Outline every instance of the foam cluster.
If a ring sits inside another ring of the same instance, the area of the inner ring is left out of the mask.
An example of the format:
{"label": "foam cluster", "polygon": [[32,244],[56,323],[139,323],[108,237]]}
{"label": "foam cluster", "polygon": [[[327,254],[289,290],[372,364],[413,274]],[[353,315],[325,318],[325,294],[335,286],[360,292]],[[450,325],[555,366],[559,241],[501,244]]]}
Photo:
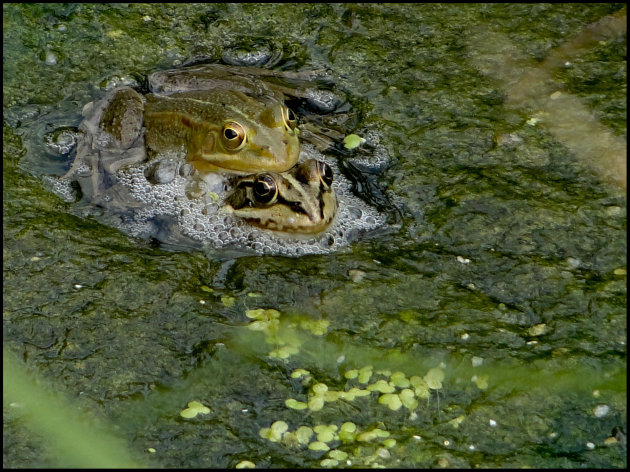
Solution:
{"label": "foam cluster", "polygon": [[[335,161],[326,157],[309,146],[303,146],[300,163],[312,157],[325,162],[333,169],[335,177],[333,185],[339,204],[337,215],[327,230],[317,235],[299,235],[277,232],[252,226],[239,218],[222,210],[231,187],[226,177],[220,174],[208,174],[204,179],[181,168],[187,165],[179,156],[166,154],[155,161],[124,167],[108,177],[113,183],[97,201],[108,214],[107,223],[112,224],[133,237],[154,237],[164,242],[195,246],[230,247],[253,251],[260,254],[298,255],[331,253],[347,245],[361,234],[385,224],[385,217],[351,193],[351,184],[339,171]],[[60,183],[52,189],[66,200],[71,197],[70,186]],[[155,171],[156,165],[161,167],[156,184]],[[162,169],[173,169],[171,176]]]}

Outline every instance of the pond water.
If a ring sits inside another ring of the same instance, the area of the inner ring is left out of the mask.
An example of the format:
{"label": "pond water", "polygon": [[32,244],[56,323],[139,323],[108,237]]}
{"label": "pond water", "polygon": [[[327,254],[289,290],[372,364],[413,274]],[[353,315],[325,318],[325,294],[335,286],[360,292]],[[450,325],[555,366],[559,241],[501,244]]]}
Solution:
{"label": "pond water", "polygon": [[[167,467],[626,467],[626,12],[624,4],[427,4],[184,5],[5,4],[3,22],[4,348],[21,359],[20,367],[67,397],[77,411],[114,431],[138,464]],[[331,253],[293,257],[214,247],[188,250],[130,236],[88,215],[79,215],[45,183],[49,157],[37,169],[36,137],[61,126],[78,126],[83,104],[101,97],[115,84],[141,82],[148,73],[197,61],[229,63],[248,61],[284,71],[326,69],[357,115],[352,133],[369,138],[379,152],[332,156],[355,196],[385,215],[386,225]],[[67,464],[23,415],[29,404],[4,398],[4,467],[57,466]]]}

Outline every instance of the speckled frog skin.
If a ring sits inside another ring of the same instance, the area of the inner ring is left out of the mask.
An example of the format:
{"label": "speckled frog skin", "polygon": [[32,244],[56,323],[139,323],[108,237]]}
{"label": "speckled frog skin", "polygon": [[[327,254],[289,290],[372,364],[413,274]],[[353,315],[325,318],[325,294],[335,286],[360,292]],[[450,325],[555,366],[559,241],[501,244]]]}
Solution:
{"label": "speckled frog skin", "polygon": [[223,211],[231,213],[251,224],[267,229],[292,233],[315,234],[324,231],[333,220],[337,210],[337,199],[332,188],[333,172],[329,165],[311,158],[287,172],[281,173],[270,172],[242,177],[233,178],[233,190],[227,199]]}

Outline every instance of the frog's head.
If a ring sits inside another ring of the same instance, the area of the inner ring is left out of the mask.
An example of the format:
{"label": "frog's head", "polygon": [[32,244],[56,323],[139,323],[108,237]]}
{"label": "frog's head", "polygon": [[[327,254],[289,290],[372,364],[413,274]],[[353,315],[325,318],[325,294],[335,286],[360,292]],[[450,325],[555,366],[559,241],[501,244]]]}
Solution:
{"label": "frog's head", "polygon": [[[283,172],[294,166],[298,160],[300,149],[298,137],[297,116],[283,103],[273,99],[253,101],[250,97],[242,96],[242,101],[239,106],[224,103],[223,118],[220,129],[215,129],[207,134],[198,154],[200,158],[221,168],[241,172],[259,172],[265,170],[277,172]],[[238,92],[231,92],[235,95],[242,95]]]}
{"label": "frog's head", "polygon": [[291,233],[314,234],[324,231],[334,219],[337,209],[337,200],[332,188],[333,176],[332,170],[326,163],[311,159],[294,167],[290,171],[281,173],[268,172],[232,178],[233,191],[227,199],[224,210],[256,226],[271,230]]}

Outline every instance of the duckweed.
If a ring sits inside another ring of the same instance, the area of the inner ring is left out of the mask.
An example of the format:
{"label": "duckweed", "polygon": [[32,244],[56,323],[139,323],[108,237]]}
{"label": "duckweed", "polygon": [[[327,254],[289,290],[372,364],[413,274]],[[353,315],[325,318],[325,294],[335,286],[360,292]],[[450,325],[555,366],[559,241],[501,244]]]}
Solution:
{"label": "duckweed", "polygon": [[345,148],[350,150],[355,148],[366,142],[365,138],[363,138],[355,134],[351,134],[344,137],[343,143],[344,141],[344,146]]}
{"label": "duckweed", "polygon": [[409,379],[411,386],[416,387],[426,384],[426,383],[421,377],[417,376],[411,376]]}
{"label": "duckweed", "polygon": [[317,440],[325,443],[332,442],[335,438],[335,437],[334,433],[328,430],[322,432],[317,435]]}
{"label": "duckweed", "polygon": [[309,331],[315,335],[322,335],[326,334],[328,327],[331,323],[327,320],[304,320],[300,322],[300,327]]}
{"label": "duckweed", "polygon": [[351,393],[358,397],[368,396],[370,395],[370,391],[368,390],[364,390],[354,387],[350,389],[349,393]]}
{"label": "duckweed", "polygon": [[295,432],[290,432],[288,431],[282,434],[282,443],[287,446],[292,447],[296,447],[300,444],[296,436]]}
{"label": "duckweed", "polygon": [[295,434],[297,439],[299,443],[304,445],[308,443],[315,432],[309,427],[305,426],[301,426],[296,430]]}
{"label": "duckweed", "polygon": [[271,431],[276,434],[280,435],[288,430],[288,425],[285,421],[280,420],[273,423],[272,423],[271,427]]}
{"label": "duckweed", "polygon": [[438,367],[429,370],[424,377],[425,382],[426,380],[427,386],[431,389],[437,390],[442,388],[442,383],[441,383],[444,378],[444,372]]}
{"label": "duckweed", "polygon": [[234,306],[235,302],[235,297],[229,296],[222,296],[221,299],[221,301],[224,306],[229,308]]}
{"label": "duckweed", "polygon": [[344,375],[345,378],[350,380],[358,377],[358,370],[356,369],[353,369],[346,371]]}
{"label": "duckweed", "polygon": [[288,345],[277,349],[271,350],[268,356],[274,358],[285,359],[299,352],[299,349],[293,346]]}
{"label": "duckweed", "polygon": [[337,400],[342,397],[342,393],[344,393],[345,392],[335,391],[328,390],[330,391],[325,392],[323,396],[324,400],[327,402],[333,402]]}
{"label": "duckweed", "polygon": [[354,432],[355,432],[357,428],[356,424],[355,424],[351,422],[346,422],[341,425],[340,431],[353,433]]}
{"label": "duckweed", "polygon": [[246,316],[251,319],[255,319],[263,321],[267,321],[279,318],[281,314],[277,310],[273,309],[264,309],[258,308],[260,309],[255,309],[247,310],[245,313]]}
{"label": "duckweed", "polygon": [[484,390],[488,388],[488,375],[479,376],[475,375],[471,379],[477,386],[480,390]]}
{"label": "duckweed", "polygon": [[396,444],[396,440],[392,438],[388,438],[383,441],[383,445],[388,448],[394,447]]}
{"label": "duckweed", "polygon": [[349,391],[345,391],[339,392],[339,398],[349,401],[353,401],[356,397],[368,396],[372,393],[371,392],[367,390],[358,389],[357,387],[352,387]]}
{"label": "duckweed", "polygon": [[[346,388],[355,380],[368,382],[374,373],[388,377],[389,381],[381,378],[363,389],[354,386],[346,390],[331,390],[327,383],[314,381],[310,388],[308,401],[304,402],[293,398],[285,399],[285,406],[290,409],[316,411],[322,410],[327,402],[333,402],[339,399],[352,401],[362,396],[370,396],[372,392],[379,392],[378,403],[394,411],[400,410],[403,406],[411,412],[412,417],[417,414],[413,411],[419,406],[418,398],[429,398],[431,389],[440,389],[445,375],[440,367],[431,368],[422,378],[417,375],[407,378],[403,372],[391,372],[387,370],[374,371],[371,365],[358,369],[351,369],[342,374],[348,381]],[[333,441],[340,441],[346,445],[355,442],[364,443],[382,441],[382,445],[375,454],[367,458],[361,457],[361,464],[379,466],[376,460],[390,457],[389,449],[397,444],[388,431],[375,427],[361,432],[355,423],[348,421],[339,426],[335,424],[320,424],[312,427],[301,426],[294,432],[288,431],[288,425],[283,421],[275,421],[270,427],[259,430],[260,436],[274,442],[281,441],[287,447],[306,447],[310,450],[320,452],[330,451]],[[335,467],[348,458],[348,453],[336,450],[319,464],[326,467]],[[304,369],[294,369],[289,376],[294,379],[303,379],[302,384],[312,381],[311,373]],[[258,321],[262,318],[271,318],[263,311],[250,312],[249,317]],[[449,421],[452,426],[458,427],[464,416]],[[286,345],[275,350],[276,353],[292,346]],[[362,450],[359,446],[356,453],[363,456]],[[275,343],[281,343],[282,339],[276,339]],[[347,463],[352,465],[353,458]]]}
{"label": "duckweed", "polygon": [[342,424],[338,435],[340,440],[344,442],[350,442],[355,440],[357,427],[354,423],[350,422],[346,422]]}
{"label": "duckweed", "polygon": [[405,388],[409,386],[410,385],[410,381],[406,378],[405,374],[401,372],[396,372],[391,375],[391,376],[390,380],[391,384],[397,387],[401,388]]}
{"label": "duckweed", "polygon": [[428,399],[430,396],[429,386],[425,383],[424,384],[417,386],[414,390],[415,393],[418,398],[424,399]]}
{"label": "duckweed", "polygon": [[285,405],[289,408],[299,410],[305,409],[309,406],[305,403],[292,398],[288,398],[290,399],[285,400]]}
{"label": "duckweed", "polygon": [[379,404],[383,404],[389,407],[391,410],[396,411],[402,407],[402,403],[399,396],[395,394],[390,393],[386,393],[381,395],[378,400]]}
{"label": "duckweed", "polygon": [[414,410],[418,406],[418,402],[415,398],[415,392],[410,389],[405,388],[399,393],[399,397],[403,406],[410,410]]}
{"label": "duckweed", "polygon": [[367,384],[369,381],[372,375],[372,366],[367,366],[362,368],[361,368],[358,373],[358,379],[359,383]]}
{"label": "duckweed", "polygon": [[288,426],[286,422],[280,420],[273,423],[270,428],[262,428],[259,432],[260,436],[273,442],[277,442],[281,440],[283,434],[288,430]]}
{"label": "duckweed", "polygon": [[349,392],[342,391],[344,392],[340,392],[340,398],[347,401],[352,401],[355,399],[356,395],[352,392],[348,391]]}
{"label": "duckweed", "polygon": [[328,455],[329,457],[338,461],[342,461],[347,459],[348,455],[346,452],[336,449],[334,450],[329,451]]}
{"label": "duckweed", "polygon": [[188,402],[187,408],[180,412],[180,416],[188,419],[196,417],[199,414],[208,414],[210,411],[210,409],[199,402],[195,401]]}
{"label": "duckweed", "polygon": [[[247,325],[248,329],[262,332],[266,334],[265,342],[276,347],[276,349],[271,350],[268,355],[273,358],[286,359],[299,352],[299,347],[303,341],[295,333],[280,331],[280,312],[274,309],[259,309],[246,310],[245,315],[253,321]],[[302,376],[308,377],[308,371],[301,369],[297,369],[292,376],[292,378],[298,378]],[[304,380],[308,381],[309,377]]]}
{"label": "duckweed", "polygon": [[391,393],[395,391],[397,389],[390,384],[384,380],[380,379],[382,380],[379,380],[373,384],[366,386],[367,390],[372,391],[377,391],[381,393]]}
{"label": "duckweed", "polygon": [[[320,424],[313,427],[301,426],[293,432],[289,431],[287,423],[280,420],[275,422],[268,428],[262,428],[259,433],[260,436],[273,442],[281,441],[285,446],[294,447],[306,446],[310,450],[320,452],[328,452],[327,462],[322,462],[327,467],[333,467],[346,460],[349,466],[357,457],[361,457],[361,464],[370,464],[379,458],[387,458],[391,456],[386,448],[390,448],[396,445],[396,440],[389,438],[390,433],[377,427],[359,433],[357,426],[352,422],[345,422],[339,426],[335,424]],[[384,447],[379,448],[375,453],[366,458],[362,447],[357,448],[353,457],[349,459],[349,453],[336,449],[331,449],[330,442],[340,440],[346,444],[354,441],[367,442],[381,440]],[[313,435],[317,435],[312,442]]]}
{"label": "duckweed", "polygon": [[316,383],[318,384],[313,385],[312,389],[315,395],[323,395],[324,393],[328,391],[328,387],[326,384],[320,383]]}
{"label": "duckweed", "polygon": [[330,450],[330,448],[326,443],[319,441],[315,441],[311,443],[310,443],[308,447],[310,450],[319,451],[326,451]]}
{"label": "duckweed", "polygon": [[335,433],[338,428],[336,425],[333,424],[329,425],[318,425],[313,428],[313,430],[317,435],[317,441],[326,442],[330,442],[337,439]]}
{"label": "duckweed", "polygon": [[267,321],[255,321],[249,324],[248,323],[247,328],[254,331],[265,331],[269,329],[271,324]]}
{"label": "duckweed", "polygon": [[276,433],[281,433],[279,434],[286,432],[288,429],[288,424],[285,422],[280,420],[275,422],[271,425],[271,430]]}
{"label": "duckweed", "polygon": [[378,428],[374,428],[374,429],[370,431],[366,431],[357,435],[356,440],[362,442],[368,442],[380,437],[387,438],[390,434],[389,432],[382,430]]}
{"label": "duckweed", "polygon": [[240,461],[235,467],[236,469],[251,468],[255,468],[255,464],[253,462],[246,460],[242,461]]}
{"label": "duckweed", "polygon": [[294,370],[291,374],[291,378],[298,378],[305,377],[310,375],[310,372],[307,370],[299,368],[299,369]]}
{"label": "duckweed", "polygon": [[309,399],[308,404],[308,408],[312,411],[318,411],[322,409],[325,403],[323,397],[319,396],[314,396]]}

